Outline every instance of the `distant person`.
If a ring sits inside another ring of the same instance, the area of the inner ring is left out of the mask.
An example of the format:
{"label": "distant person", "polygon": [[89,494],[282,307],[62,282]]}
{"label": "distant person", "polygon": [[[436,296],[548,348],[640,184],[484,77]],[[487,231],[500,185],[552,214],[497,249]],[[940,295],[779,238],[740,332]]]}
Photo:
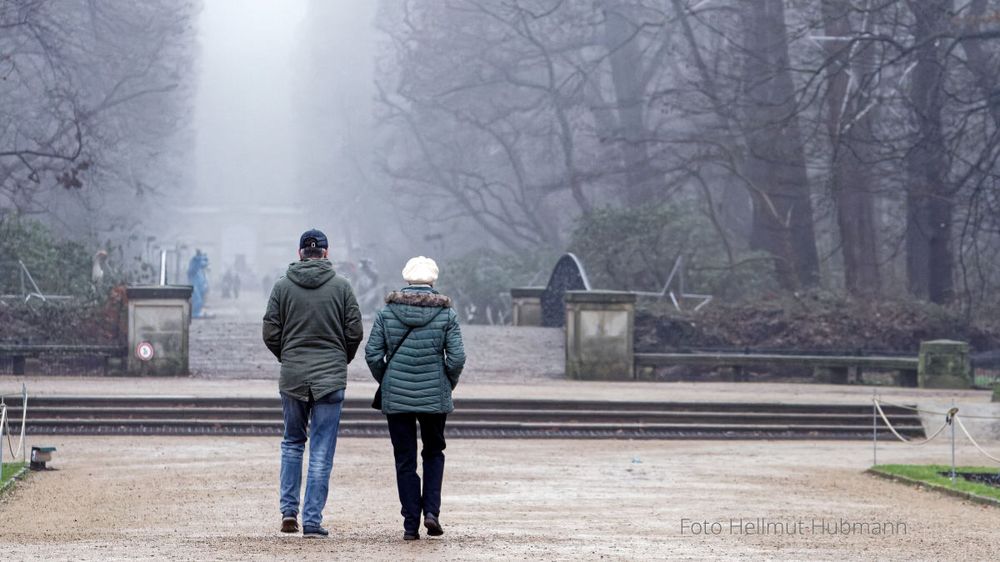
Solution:
{"label": "distant person", "polygon": [[231,270],[227,270],[223,276],[222,281],[222,295],[221,295],[223,299],[229,299],[231,296],[231,289],[233,281],[233,274]]}
{"label": "distant person", "polygon": [[265,297],[269,295],[274,283],[275,277],[269,274],[265,274],[261,279],[261,286],[262,292]]}
{"label": "distant person", "polygon": [[195,255],[191,258],[187,272],[188,282],[193,287],[192,294],[192,317],[197,318],[202,318],[205,316],[204,311],[204,305],[209,289],[207,273],[208,265],[208,256],[198,248]]}
{"label": "distant person", "polygon": [[[373,407],[378,406],[386,416],[395,459],[397,487],[403,516],[404,540],[418,540],[421,513],[429,536],[439,536],[444,533],[439,519],[446,443],[444,433],[447,414],[453,411],[452,391],[457,385],[465,363],[465,355],[459,323],[450,298],[438,293],[433,287],[440,271],[434,260],[421,256],[408,260],[402,276],[409,286],[386,296],[386,305],[376,316],[365,352],[366,360],[379,388]],[[423,465],[423,489],[417,470],[417,423],[420,428]]]}
{"label": "distant person", "polygon": [[240,290],[241,286],[241,275],[238,271],[234,271],[232,275],[231,283],[231,287],[234,299],[239,299]]}
{"label": "distant person", "polygon": [[280,493],[281,532],[297,533],[304,446],[310,440],[309,462],[305,496],[302,506],[302,533],[305,538],[325,538],[330,534],[322,525],[322,512],[326,503],[347,377],[347,366],[353,359],[363,339],[363,329],[360,311],[350,284],[336,274],[328,258],[328,240],[322,232],[314,229],[301,234],[299,246],[299,261],[289,265],[286,275],[277,280],[272,289],[263,322],[263,341],[281,364],[279,386],[284,418],[284,434],[281,446]]}

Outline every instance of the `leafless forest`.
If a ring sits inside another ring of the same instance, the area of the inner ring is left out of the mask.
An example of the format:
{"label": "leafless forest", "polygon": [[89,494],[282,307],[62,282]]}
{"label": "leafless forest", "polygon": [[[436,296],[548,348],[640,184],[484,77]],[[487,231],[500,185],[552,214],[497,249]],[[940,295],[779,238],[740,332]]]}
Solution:
{"label": "leafless forest", "polygon": [[[350,3],[310,0],[293,28],[293,110],[286,115],[299,136],[287,184],[258,190],[261,206],[284,203],[302,209],[302,222],[325,223],[348,251],[344,259],[374,258],[388,278],[411,253],[433,254],[450,267],[452,292],[489,303],[511,285],[543,284],[553,258],[570,249],[580,255],[593,278],[608,288],[658,291],[678,255],[685,258],[690,286],[728,301],[816,291],[860,299],[913,299],[946,305],[970,318],[1000,309],[1000,172],[999,0],[385,0],[351,15]],[[0,0],[0,200],[7,262],[38,232],[22,227],[26,218],[79,246],[85,268],[95,250],[117,248],[122,276],[140,276],[150,235],[168,241],[177,224],[194,220],[170,206],[212,191],[238,200],[247,186],[200,183],[192,172],[198,128],[193,109],[200,76],[199,16],[211,1]],[[253,166],[254,162],[218,160],[211,167]],[[235,42],[267,41],[268,37],[240,36]],[[275,266],[257,259],[258,272]],[[253,135],[266,144],[267,128]]]}

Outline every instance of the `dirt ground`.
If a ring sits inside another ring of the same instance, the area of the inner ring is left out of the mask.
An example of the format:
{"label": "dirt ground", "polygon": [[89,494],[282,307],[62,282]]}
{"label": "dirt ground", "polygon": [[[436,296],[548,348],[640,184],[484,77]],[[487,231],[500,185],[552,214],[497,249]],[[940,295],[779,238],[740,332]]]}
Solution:
{"label": "dirt ground", "polygon": [[[871,462],[871,446],[864,443],[569,441],[516,440],[506,441],[453,440],[449,443],[442,515],[445,537],[403,543],[388,440],[342,439],[338,447],[325,523],[333,533],[328,541],[310,541],[278,533],[277,491],[278,439],[265,438],[156,438],[51,437],[43,442],[59,447],[52,465],[59,470],[33,474],[0,501],[0,559],[112,560],[121,559],[194,560],[300,559],[457,560],[494,559],[816,559],[983,560],[1000,558],[1000,510],[886,481],[861,473]],[[893,444],[880,448],[880,462],[946,462],[948,450],[944,443],[918,449]],[[825,534],[811,530],[814,520],[834,526],[839,522],[893,522],[896,534]],[[736,534],[739,518],[804,525],[809,531],[800,535]],[[720,534],[693,534],[694,522],[720,523]],[[971,448],[959,449],[959,462],[980,464]]]}

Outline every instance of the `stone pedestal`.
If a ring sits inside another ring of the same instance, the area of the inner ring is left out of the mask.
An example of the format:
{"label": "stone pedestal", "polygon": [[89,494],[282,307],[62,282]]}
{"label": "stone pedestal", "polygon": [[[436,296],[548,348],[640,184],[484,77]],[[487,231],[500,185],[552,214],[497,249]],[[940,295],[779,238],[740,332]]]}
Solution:
{"label": "stone pedestal", "polygon": [[636,297],[634,293],[610,291],[569,291],[565,293],[566,315],[566,378],[586,380],[634,380],[634,330]]}
{"label": "stone pedestal", "polygon": [[542,295],[545,291],[545,287],[523,287],[521,288],[512,288],[510,291],[512,302],[512,324],[515,326],[542,326],[542,312],[541,301]]}
{"label": "stone pedestal", "polygon": [[963,389],[972,387],[972,379],[969,358],[969,347],[967,343],[949,340],[935,340],[921,343],[919,354],[918,381],[921,388],[948,388]]}
{"label": "stone pedestal", "polygon": [[[191,286],[175,285],[171,286],[133,286],[127,288],[128,308],[128,339],[129,351],[127,365],[127,374],[139,376],[188,376],[189,356],[189,330],[191,319]],[[152,357],[144,361],[139,355],[139,346],[145,342],[152,346]]]}

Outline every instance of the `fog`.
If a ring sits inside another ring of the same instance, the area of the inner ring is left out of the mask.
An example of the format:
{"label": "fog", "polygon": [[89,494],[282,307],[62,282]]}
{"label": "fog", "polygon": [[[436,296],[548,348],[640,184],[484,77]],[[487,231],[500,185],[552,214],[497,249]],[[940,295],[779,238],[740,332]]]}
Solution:
{"label": "fog", "polygon": [[196,132],[195,163],[197,171],[189,199],[176,207],[180,228],[172,232],[180,243],[205,250],[217,270],[230,267],[241,254],[251,268],[269,270],[294,257],[294,238],[309,218],[308,205],[303,204],[306,190],[295,184],[301,165],[294,93],[302,68],[295,65],[307,6],[305,0],[276,3],[265,0],[215,0],[206,3],[197,21],[199,58],[193,125]]}
{"label": "fog", "polygon": [[[941,2],[886,4],[869,13],[844,0],[797,4],[766,0],[766,11],[737,1],[455,2],[296,0],[151,0],[141,3],[41,2],[0,7],[5,50],[2,111],[8,126],[0,132],[0,216],[28,218],[81,245],[88,256],[102,250],[130,283],[154,281],[161,251],[170,252],[168,281],[186,282],[185,263],[198,248],[208,254],[213,284],[232,269],[262,288],[295,257],[297,235],[311,226],[327,231],[337,268],[350,275],[363,263],[378,270],[378,289],[398,284],[397,273],[409,255],[432,255],[443,264],[442,287],[478,310],[509,310],[508,287],[543,282],[561,253],[575,252],[598,288],[659,291],[681,260],[689,290],[726,302],[818,291],[864,299],[898,295],[962,308],[968,316],[996,302],[1000,265],[1000,112],[993,100],[998,73],[989,15],[1000,0],[962,4],[962,20],[949,19]],[[925,39],[960,22],[971,35],[939,52]],[[893,40],[854,42],[863,35]]]}
{"label": "fog", "polygon": [[356,259],[356,253],[376,244],[359,231],[369,224],[358,217],[364,201],[364,186],[357,183],[370,159],[372,78],[373,8],[365,3],[249,0],[207,1],[196,17],[195,91],[190,128],[195,134],[190,158],[195,172],[190,186],[182,186],[167,204],[171,218],[157,238],[181,259],[170,259],[170,280],[183,281],[186,259],[198,248],[209,255],[213,280],[219,280],[225,271],[239,266],[256,276],[276,273],[295,258],[299,233],[314,226],[329,232],[332,256],[340,260]]}

